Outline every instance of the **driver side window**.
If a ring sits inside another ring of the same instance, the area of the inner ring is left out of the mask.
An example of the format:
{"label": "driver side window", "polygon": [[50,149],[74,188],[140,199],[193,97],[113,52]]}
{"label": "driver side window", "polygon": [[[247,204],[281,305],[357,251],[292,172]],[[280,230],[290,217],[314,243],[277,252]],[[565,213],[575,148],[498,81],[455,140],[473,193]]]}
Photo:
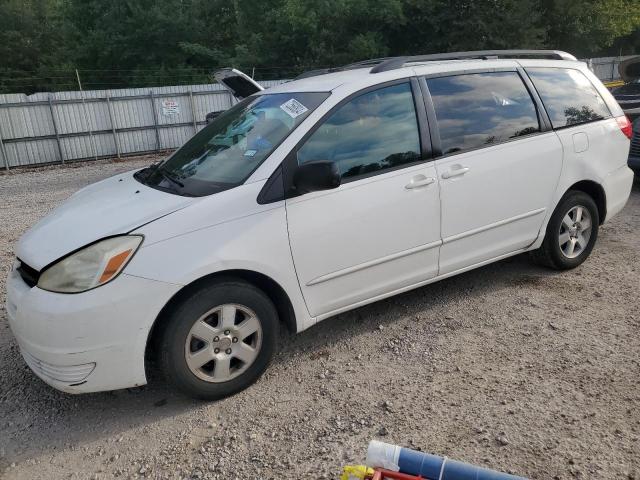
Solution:
{"label": "driver side window", "polygon": [[297,152],[298,165],[313,161],[327,160],[335,162],[344,181],[354,180],[361,177],[379,173],[416,162],[421,160],[419,130],[411,86],[409,82],[382,88],[356,97],[340,107],[318,128]]}

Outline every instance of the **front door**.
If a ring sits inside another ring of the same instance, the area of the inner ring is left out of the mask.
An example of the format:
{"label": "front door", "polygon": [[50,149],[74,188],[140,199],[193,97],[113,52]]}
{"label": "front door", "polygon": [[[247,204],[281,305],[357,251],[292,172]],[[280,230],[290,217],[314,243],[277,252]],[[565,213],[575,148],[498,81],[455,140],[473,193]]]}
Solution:
{"label": "front door", "polygon": [[369,91],[347,101],[336,108],[308,138],[296,152],[296,162],[300,164],[311,161],[329,160],[337,163],[342,176],[342,185],[334,190],[315,192],[288,199],[286,205],[290,242],[295,266],[303,295],[312,316],[327,314],[421,282],[437,275],[440,240],[440,209],[438,185],[434,164],[423,159],[412,84],[408,81]]}

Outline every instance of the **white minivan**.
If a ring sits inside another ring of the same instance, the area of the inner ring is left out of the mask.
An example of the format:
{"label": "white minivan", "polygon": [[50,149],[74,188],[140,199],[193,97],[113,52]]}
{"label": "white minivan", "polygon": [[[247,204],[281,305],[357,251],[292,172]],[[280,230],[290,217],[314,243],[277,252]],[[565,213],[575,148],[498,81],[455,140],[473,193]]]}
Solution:
{"label": "white minivan", "polygon": [[155,364],[173,386],[194,397],[217,399],[245,389],[263,374],[275,352],[280,326],[299,332],[330,316],[529,250],[550,268],[569,269],[580,265],[591,253],[601,224],[622,210],[630,194],[633,176],[627,165],[631,126],[614,98],[585,65],[562,51],[491,51],[394,58],[364,62],[328,72],[315,72],[265,91],[240,72],[226,71],[226,78],[242,100],[215,119],[164,161],[144,169],[121,174],[80,190],[21,237],[7,284],[7,317],[25,360],[37,376],[56,388],[73,394],[145,385],[149,364]]}

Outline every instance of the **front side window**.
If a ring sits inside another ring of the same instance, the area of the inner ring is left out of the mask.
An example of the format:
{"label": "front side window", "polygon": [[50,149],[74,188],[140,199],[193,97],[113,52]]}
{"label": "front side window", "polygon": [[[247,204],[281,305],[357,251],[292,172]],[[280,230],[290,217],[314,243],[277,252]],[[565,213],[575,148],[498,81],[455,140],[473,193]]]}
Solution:
{"label": "front side window", "polygon": [[202,196],[220,192],[242,184],[285,138],[314,110],[328,97],[330,93],[318,92],[307,92],[303,93],[289,93],[265,94],[247,98],[219,116],[196,135],[164,162],[139,173],[136,177],[139,181],[156,188],[186,196]]}
{"label": "front side window", "polygon": [[403,166],[421,160],[418,125],[412,91],[409,83],[401,83],[360,95],[337,109],[309,138],[297,153],[298,164],[321,160],[337,162],[342,178],[347,180]]}
{"label": "front side window", "polygon": [[526,87],[517,72],[492,72],[489,73],[466,74],[428,79],[427,84],[433,100],[441,141],[443,154],[450,154],[501,143],[519,137],[535,133],[540,131],[536,107]]}
{"label": "front side window", "polygon": [[612,116],[606,104],[589,79],[580,70],[556,68],[527,68],[526,70],[539,94],[549,115],[554,128],[561,128],[601,120]]}

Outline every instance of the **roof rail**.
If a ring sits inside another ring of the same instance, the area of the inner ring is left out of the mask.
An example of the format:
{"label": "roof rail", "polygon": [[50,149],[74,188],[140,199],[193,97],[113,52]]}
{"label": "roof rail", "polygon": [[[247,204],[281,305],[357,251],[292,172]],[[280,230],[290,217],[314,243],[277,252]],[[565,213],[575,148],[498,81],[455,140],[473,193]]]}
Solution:
{"label": "roof rail", "polygon": [[390,59],[392,57],[384,57],[386,58],[369,59],[361,61],[338,67],[334,67],[322,68],[306,71],[295,77],[295,80],[317,76],[326,74],[331,73],[360,68],[371,67],[379,64],[385,61]]}
{"label": "roof rail", "polygon": [[[577,61],[576,57],[566,52],[557,50],[488,50],[484,51],[457,52],[414,56],[392,57],[387,59],[383,59],[372,68],[370,73],[379,73],[396,69],[401,68],[408,63],[414,63],[434,61],[459,60],[482,59],[487,60],[491,59],[506,58],[516,59],[519,58],[535,58]],[[362,66],[366,66],[369,61],[359,62]],[[353,64],[348,66],[351,67],[359,64]]]}
{"label": "roof rail", "polygon": [[318,69],[306,71],[299,75],[294,78],[295,80],[322,75],[335,72],[341,69],[331,68],[321,68],[323,69]]}
{"label": "roof rail", "polygon": [[507,59],[515,59],[532,58],[577,61],[576,57],[566,52],[557,50],[486,50],[484,51],[476,51],[458,52],[422,55],[416,56],[404,56],[369,59],[353,63],[340,67],[324,68],[305,72],[295,78],[296,80],[335,72],[360,68],[371,67],[370,73],[378,73],[398,69],[403,67],[409,63],[415,63],[435,61],[483,59],[484,60],[504,58]]}

